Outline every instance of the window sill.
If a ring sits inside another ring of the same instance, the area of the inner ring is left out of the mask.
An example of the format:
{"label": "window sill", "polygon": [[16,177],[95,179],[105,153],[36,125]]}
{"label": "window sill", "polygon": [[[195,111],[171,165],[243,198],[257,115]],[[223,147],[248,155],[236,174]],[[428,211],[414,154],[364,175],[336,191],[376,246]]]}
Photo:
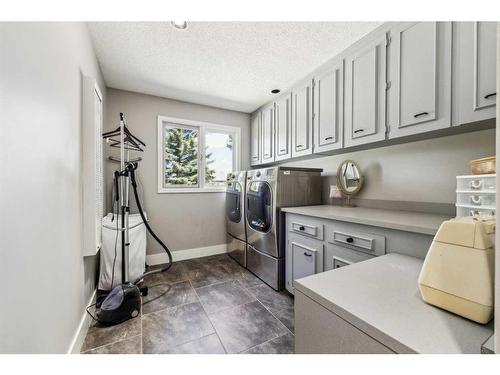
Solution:
{"label": "window sill", "polygon": [[225,193],[227,188],[223,187],[219,187],[217,188],[177,188],[159,189],[158,192],[160,194],[173,194],[194,193]]}

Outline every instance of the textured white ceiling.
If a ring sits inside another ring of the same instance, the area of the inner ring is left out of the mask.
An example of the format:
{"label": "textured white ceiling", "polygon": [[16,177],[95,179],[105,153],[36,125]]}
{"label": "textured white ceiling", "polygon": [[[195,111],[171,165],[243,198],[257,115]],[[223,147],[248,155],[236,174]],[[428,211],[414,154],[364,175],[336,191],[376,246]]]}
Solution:
{"label": "textured white ceiling", "polygon": [[250,113],[272,98],[271,89],[277,88],[285,90],[323,63],[378,26],[380,22],[190,22],[186,30],[175,29],[169,22],[100,22],[88,24],[106,83],[109,87],[143,93]]}

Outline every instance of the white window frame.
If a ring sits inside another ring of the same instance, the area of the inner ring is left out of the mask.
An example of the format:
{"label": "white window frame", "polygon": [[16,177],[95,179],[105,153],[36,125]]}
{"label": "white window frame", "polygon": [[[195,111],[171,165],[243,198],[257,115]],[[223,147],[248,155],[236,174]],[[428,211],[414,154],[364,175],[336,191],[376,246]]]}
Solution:
{"label": "white window frame", "polygon": [[[206,131],[216,131],[233,135],[233,171],[241,169],[241,129],[238,127],[223,125],[213,123],[183,119],[159,115],[158,118],[158,127],[157,136],[158,172],[157,176],[158,180],[158,193],[218,193],[227,191],[224,186],[218,187],[205,186],[205,153],[201,151],[205,150],[205,135]],[[164,146],[163,141],[164,127],[168,124],[181,127],[192,128],[199,128],[198,148],[199,152],[198,169],[198,186],[164,187],[163,183],[164,179]]]}

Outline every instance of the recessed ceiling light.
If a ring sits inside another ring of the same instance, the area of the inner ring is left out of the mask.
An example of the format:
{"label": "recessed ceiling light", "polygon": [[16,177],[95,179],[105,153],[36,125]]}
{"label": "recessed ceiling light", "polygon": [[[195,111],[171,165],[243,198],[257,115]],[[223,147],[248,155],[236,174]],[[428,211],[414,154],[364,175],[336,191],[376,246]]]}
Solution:
{"label": "recessed ceiling light", "polygon": [[280,93],[280,90],[278,89],[274,89],[270,91],[272,92],[270,93],[276,94]]}
{"label": "recessed ceiling light", "polygon": [[188,25],[187,26],[187,21],[171,21],[171,23],[175,28],[180,29],[186,29]]}

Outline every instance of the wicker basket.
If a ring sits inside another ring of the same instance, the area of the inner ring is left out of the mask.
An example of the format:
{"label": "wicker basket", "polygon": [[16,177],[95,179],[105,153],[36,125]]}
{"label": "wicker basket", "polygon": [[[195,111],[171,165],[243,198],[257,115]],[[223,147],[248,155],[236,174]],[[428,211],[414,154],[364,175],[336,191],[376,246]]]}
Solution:
{"label": "wicker basket", "polygon": [[489,157],[470,161],[471,171],[472,175],[492,174],[496,173],[496,158],[494,155],[493,157]]}

